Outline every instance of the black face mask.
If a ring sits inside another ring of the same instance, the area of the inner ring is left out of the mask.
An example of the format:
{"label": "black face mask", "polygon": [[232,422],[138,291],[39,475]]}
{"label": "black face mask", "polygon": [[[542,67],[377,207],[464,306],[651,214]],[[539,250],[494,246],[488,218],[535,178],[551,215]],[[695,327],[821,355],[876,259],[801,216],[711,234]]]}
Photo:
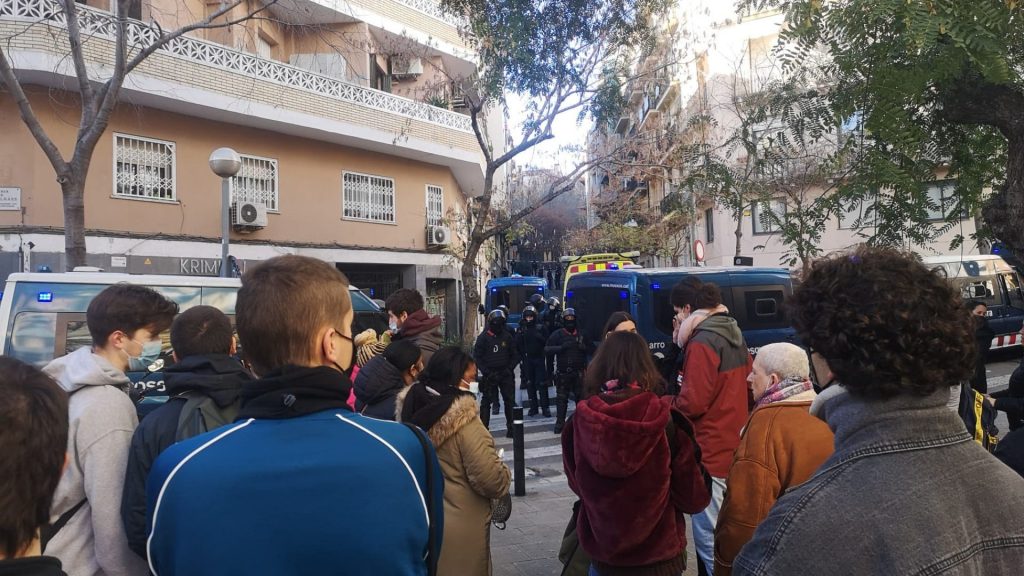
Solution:
{"label": "black face mask", "polygon": [[572,331],[576,329],[577,325],[577,324],[576,320],[565,320],[564,322],[564,326],[567,330]]}
{"label": "black face mask", "polygon": [[502,320],[493,320],[489,322],[489,326],[492,332],[497,333],[503,330],[505,326],[505,322]]}
{"label": "black face mask", "polygon": [[523,323],[528,326],[533,324],[535,320],[531,317],[523,319]]}
{"label": "black face mask", "polygon": [[343,369],[340,364],[334,362],[335,367],[347,377],[350,381],[356,362],[356,346],[353,339],[350,337],[346,336],[336,329],[335,332],[344,339],[350,341],[350,351],[349,366],[347,369]]}

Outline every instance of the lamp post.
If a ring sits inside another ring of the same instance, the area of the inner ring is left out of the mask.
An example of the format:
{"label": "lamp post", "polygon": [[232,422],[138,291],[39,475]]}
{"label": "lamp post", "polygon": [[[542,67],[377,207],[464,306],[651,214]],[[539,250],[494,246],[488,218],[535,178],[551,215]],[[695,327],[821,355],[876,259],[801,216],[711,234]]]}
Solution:
{"label": "lamp post", "polygon": [[224,147],[213,151],[209,159],[209,164],[212,171],[222,179],[221,198],[221,229],[222,233],[220,277],[229,277],[229,264],[228,260],[229,246],[229,220],[230,208],[229,204],[230,186],[230,179],[237,174],[241,166],[241,160],[237,152],[230,148]]}

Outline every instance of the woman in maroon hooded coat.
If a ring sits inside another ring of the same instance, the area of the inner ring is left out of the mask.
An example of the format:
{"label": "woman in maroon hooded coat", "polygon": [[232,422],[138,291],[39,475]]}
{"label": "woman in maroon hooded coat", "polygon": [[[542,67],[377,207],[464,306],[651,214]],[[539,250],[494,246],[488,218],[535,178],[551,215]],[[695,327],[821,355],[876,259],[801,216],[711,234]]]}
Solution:
{"label": "woman in maroon hooded coat", "polygon": [[663,381],[651,359],[647,343],[638,334],[615,331],[604,340],[588,368],[584,383],[586,399],[581,402],[563,435],[563,460],[570,487],[582,500],[576,526],[580,545],[592,557],[591,576],[678,576],[686,567],[685,515],[700,512],[708,504],[710,497],[689,435],[673,422],[685,423],[685,418],[679,413],[672,414],[669,403],[657,397]]}

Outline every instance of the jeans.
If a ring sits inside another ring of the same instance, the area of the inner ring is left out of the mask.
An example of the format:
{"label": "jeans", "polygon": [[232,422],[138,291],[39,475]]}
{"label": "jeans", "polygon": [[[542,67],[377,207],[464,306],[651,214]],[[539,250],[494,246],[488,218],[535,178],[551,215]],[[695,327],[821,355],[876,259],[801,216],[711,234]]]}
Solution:
{"label": "jeans", "polygon": [[715,529],[720,509],[723,503],[726,484],[726,478],[712,477],[712,496],[709,505],[703,512],[691,516],[693,538],[698,558],[705,566],[709,575],[713,574],[714,560],[714,545]]}

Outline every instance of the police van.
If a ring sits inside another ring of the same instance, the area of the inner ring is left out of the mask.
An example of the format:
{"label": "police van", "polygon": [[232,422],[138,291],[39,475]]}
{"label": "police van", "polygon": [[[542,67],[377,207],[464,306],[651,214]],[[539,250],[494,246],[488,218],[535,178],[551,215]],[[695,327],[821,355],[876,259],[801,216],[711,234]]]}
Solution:
{"label": "police van", "polygon": [[509,316],[507,320],[507,326],[514,331],[518,325],[522,311],[533,294],[546,295],[548,288],[547,279],[540,277],[514,275],[507,277],[493,278],[487,282],[485,299],[481,313],[487,313],[504,304],[509,310]]}
{"label": "police van", "polygon": [[927,257],[922,261],[943,276],[957,288],[965,301],[976,300],[985,304],[988,309],[989,325],[996,334],[992,344],[992,349],[1023,345],[1020,331],[1024,322],[1024,294],[1019,274],[998,255],[947,255]]}
{"label": "police van", "polygon": [[601,330],[611,314],[617,311],[629,312],[635,319],[638,331],[648,342],[653,353],[670,348],[672,340],[672,320],[675,312],[670,301],[671,290],[677,283],[690,276],[719,285],[724,303],[737,321],[753,354],[761,346],[776,342],[796,342],[796,337],[785,312],[784,303],[793,291],[790,270],[781,268],[727,267],[693,267],[591,271],[574,275],[566,285],[565,306],[576,309],[578,324],[585,335],[595,341],[601,338]]}
{"label": "police van", "polygon": [[[86,321],[86,311],[91,300],[102,290],[112,284],[123,282],[148,286],[177,303],[182,310],[199,305],[209,305],[219,309],[234,320],[236,298],[240,283],[239,278],[144,275],[92,272],[71,272],[67,273],[16,273],[9,276],[0,300],[0,353],[40,367],[44,366],[51,360],[92,344]],[[387,328],[386,315],[375,303],[354,287],[349,287],[355,314],[353,332],[370,327],[380,331]],[[161,402],[165,396],[162,373],[157,371],[150,373],[128,373],[138,391]],[[170,363],[169,335],[166,331],[161,336],[164,346],[160,359],[166,364]]]}

